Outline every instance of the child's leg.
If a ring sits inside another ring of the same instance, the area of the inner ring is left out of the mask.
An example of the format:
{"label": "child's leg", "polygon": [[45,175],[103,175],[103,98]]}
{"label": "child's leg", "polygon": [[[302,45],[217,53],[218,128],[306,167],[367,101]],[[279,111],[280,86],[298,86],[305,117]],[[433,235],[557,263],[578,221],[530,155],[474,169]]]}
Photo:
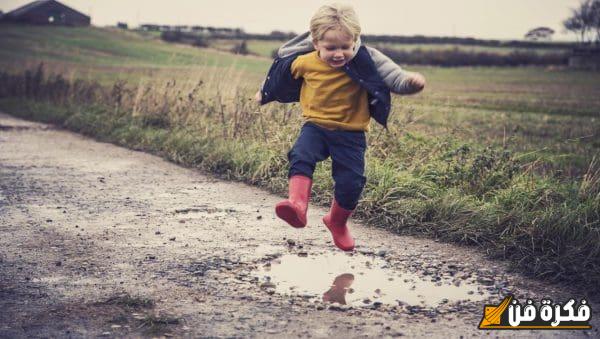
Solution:
{"label": "child's leg", "polygon": [[343,250],[352,250],[355,244],[351,234],[347,226],[347,221],[353,211],[357,205],[366,181],[364,174],[364,156],[366,149],[366,141],[364,132],[358,132],[338,131],[329,141],[329,149],[331,153],[332,161],[332,174],[335,184],[334,200],[329,214],[324,217],[323,221],[331,232],[336,246]]}
{"label": "child's leg", "polygon": [[332,160],[332,175],[335,182],[335,199],[342,208],[349,210],[354,210],[357,204],[366,182],[366,178],[364,175],[366,143],[364,132],[358,132],[338,131],[335,139],[331,140],[329,144]]}
{"label": "child's leg", "polygon": [[296,142],[292,148],[288,153],[288,159],[290,163],[290,167],[288,177],[299,175],[305,176],[311,179],[317,163],[324,160],[330,155],[327,147],[326,136],[323,129],[310,123],[306,123],[302,128],[299,136]]}
{"label": "child's leg", "polygon": [[277,204],[275,209],[277,216],[285,221],[292,226],[297,228],[306,226],[306,215],[312,182],[312,176],[317,162],[325,159],[329,156],[322,132],[315,126],[311,124],[305,124],[302,129],[299,137],[295,144],[288,154],[288,158],[290,162],[289,179],[289,198]]}

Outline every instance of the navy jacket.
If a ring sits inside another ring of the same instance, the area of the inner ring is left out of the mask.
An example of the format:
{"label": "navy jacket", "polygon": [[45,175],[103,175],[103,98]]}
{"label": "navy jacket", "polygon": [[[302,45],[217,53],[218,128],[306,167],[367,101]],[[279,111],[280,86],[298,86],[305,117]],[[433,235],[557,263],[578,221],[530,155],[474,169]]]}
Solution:
{"label": "navy jacket", "polygon": [[[369,111],[372,117],[379,123],[386,128],[391,104],[391,97],[390,90],[378,73],[375,65],[369,53],[365,47],[361,46],[354,58],[349,61],[343,68],[347,75],[367,91],[369,106]],[[273,101],[277,101],[283,103],[298,102],[300,98],[300,92],[303,80],[302,78],[294,79],[291,70],[291,66],[294,60],[303,53],[298,53],[285,57],[275,59],[269,71],[262,88],[262,97],[261,104],[265,104]]]}

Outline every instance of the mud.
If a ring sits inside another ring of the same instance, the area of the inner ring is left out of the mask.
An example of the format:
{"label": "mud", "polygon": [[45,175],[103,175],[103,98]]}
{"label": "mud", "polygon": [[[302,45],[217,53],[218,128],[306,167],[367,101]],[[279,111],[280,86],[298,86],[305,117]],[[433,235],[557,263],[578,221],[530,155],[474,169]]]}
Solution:
{"label": "mud", "polygon": [[178,336],[237,337],[293,336],[310,337],[343,336],[353,337],[372,336],[526,336],[537,337],[598,336],[596,318],[591,331],[543,332],[479,331],[477,327],[486,303],[496,304],[508,293],[540,300],[543,296],[558,300],[586,297],[584,292],[529,279],[510,271],[505,263],[489,260],[476,250],[419,238],[398,236],[360,224],[351,224],[358,246],[353,254],[340,253],[331,243],[328,233],[319,218],[327,211],[310,206],[308,228],[297,230],[285,225],[274,217],[273,206],[280,198],[243,184],[221,181],[197,171],[176,166],[157,157],[98,142],[53,127],[0,115],[0,337]]}

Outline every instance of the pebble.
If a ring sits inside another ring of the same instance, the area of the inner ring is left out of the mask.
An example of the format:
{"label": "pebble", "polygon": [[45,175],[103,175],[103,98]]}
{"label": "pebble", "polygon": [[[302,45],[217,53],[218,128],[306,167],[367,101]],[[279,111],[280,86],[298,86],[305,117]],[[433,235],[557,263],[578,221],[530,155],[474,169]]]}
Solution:
{"label": "pebble", "polygon": [[275,288],[276,286],[275,284],[269,281],[267,282],[265,282],[260,285],[260,288],[264,289],[268,289]]}
{"label": "pebble", "polygon": [[345,312],[351,309],[351,307],[347,305],[343,305],[338,303],[333,303],[327,308],[330,310],[334,311],[338,311]]}
{"label": "pebble", "polygon": [[494,285],[494,280],[490,278],[482,277],[481,277],[477,279],[477,283],[478,282],[482,284],[487,286],[491,286]]}

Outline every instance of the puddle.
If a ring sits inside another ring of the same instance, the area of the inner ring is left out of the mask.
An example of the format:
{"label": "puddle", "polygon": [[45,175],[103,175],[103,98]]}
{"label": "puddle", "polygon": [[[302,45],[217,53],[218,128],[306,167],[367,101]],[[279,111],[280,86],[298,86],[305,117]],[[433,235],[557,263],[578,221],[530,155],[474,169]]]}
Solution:
{"label": "puddle", "polygon": [[268,245],[262,244],[257,245],[259,246],[253,247],[251,249],[253,256],[270,258],[279,257],[285,249],[280,246]]}
{"label": "puddle", "polygon": [[425,307],[435,307],[441,304],[463,301],[480,301],[490,296],[484,286],[477,283],[476,278],[462,279],[436,275],[421,276],[413,272],[392,270],[384,259],[360,254],[349,255],[342,253],[310,254],[309,255],[285,254],[260,267],[254,274],[260,281],[262,287],[274,288],[277,293],[285,295],[299,295],[311,300],[320,300],[355,306],[366,306],[378,303],[394,305],[403,304]]}

